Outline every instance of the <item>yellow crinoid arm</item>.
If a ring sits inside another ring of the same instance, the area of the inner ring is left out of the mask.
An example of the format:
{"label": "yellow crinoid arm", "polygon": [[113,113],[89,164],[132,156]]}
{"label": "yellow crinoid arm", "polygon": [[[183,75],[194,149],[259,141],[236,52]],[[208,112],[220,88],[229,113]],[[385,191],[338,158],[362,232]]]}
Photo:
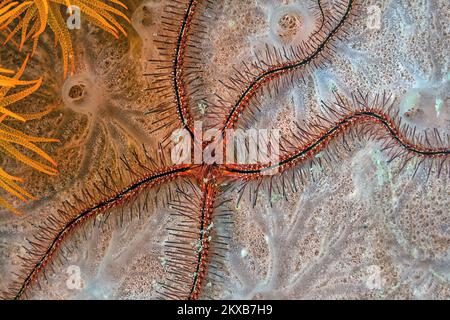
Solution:
{"label": "yellow crinoid arm", "polygon": [[74,55],[72,42],[67,24],[67,17],[63,17],[63,10],[70,6],[77,6],[85,18],[107,32],[118,38],[120,33],[126,36],[126,31],[117,19],[120,18],[130,23],[130,19],[119,9],[123,9],[127,10],[127,6],[120,0],[43,0],[17,1],[5,0],[0,6],[0,31],[5,32],[9,32],[4,43],[10,41],[16,34],[20,34],[20,40],[19,49],[22,50],[24,45],[28,39],[33,38],[33,45],[32,52],[34,52],[38,44],[39,37],[46,29],[48,25],[55,36],[56,41],[60,46],[62,54],[64,73],[64,79],[69,72],[73,74],[74,68]]}
{"label": "yellow crinoid arm", "polygon": [[0,9],[0,29],[2,29],[6,27],[15,20],[19,18],[29,7],[33,5],[33,1],[24,1],[20,3],[16,2],[8,3],[8,4]]}
{"label": "yellow crinoid arm", "polygon": [[50,105],[44,110],[39,112],[33,113],[16,113],[26,121],[34,120],[37,120],[42,118],[56,109],[57,106],[55,105]]}
{"label": "yellow crinoid arm", "polygon": [[[55,162],[50,156],[35,144],[37,142],[57,142],[57,139],[36,137],[25,134],[2,123],[1,123],[7,115],[3,115],[0,119],[0,152],[24,164],[48,175],[54,175],[58,173]],[[17,183],[23,181],[22,179],[9,174],[2,168],[0,168],[0,187],[11,195],[23,201],[34,199],[27,191],[20,187]],[[21,150],[17,149],[15,145],[32,152],[47,161],[50,164],[45,164],[35,160],[26,155],[23,154]],[[4,199],[0,197],[0,205],[16,214],[20,214],[20,212],[12,206]]]}
{"label": "yellow crinoid arm", "polygon": [[48,23],[55,36],[56,42],[58,42],[61,48],[62,56],[63,60],[64,78],[66,78],[70,65],[70,72],[73,73],[75,69],[74,62],[74,52],[69,32],[66,25],[66,22],[62,16],[59,4],[51,3],[49,7],[49,16]]}
{"label": "yellow crinoid arm", "polygon": [[[86,18],[92,23],[111,34],[116,38],[118,38],[120,33],[126,36],[127,34],[121,24],[116,20],[115,16],[120,17],[130,23],[131,22],[125,14],[119,10],[99,0],[71,0],[69,4],[79,7],[81,12],[84,13]],[[63,57],[64,74],[64,78],[66,77],[70,66],[70,72],[73,72],[74,68],[74,56],[72,44],[69,32],[67,28],[66,20],[62,16],[59,6],[63,5],[67,5],[67,0],[49,0],[58,6],[50,5],[50,9],[49,25],[54,33],[57,40],[60,44]],[[122,2],[117,0],[112,2],[117,4],[124,8],[127,8]]]}
{"label": "yellow crinoid arm", "polygon": [[[0,137],[0,149],[2,152],[7,154],[19,161],[41,172],[45,173],[49,175],[54,175],[58,173],[58,172],[55,168],[32,159],[22,153],[16,148],[13,145],[10,140],[5,140],[4,137]],[[34,152],[53,164],[55,163],[48,154],[47,155],[44,151],[33,144],[25,141],[18,140],[14,142]]]}
{"label": "yellow crinoid arm", "polygon": [[34,82],[34,85],[18,93],[7,96],[0,99],[0,112],[18,120],[25,121],[25,118],[14,112],[13,112],[6,108],[8,106],[24,98],[34,92],[41,86],[42,81],[40,78],[38,81]]}
{"label": "yellow crinoid arm", "polygon": [[14,71],[9,69],[5,69],[0,67],[0,75],[1,73],[6,74],[14,74]]}
{"label": "yellow crinoid arm", "polygon": [[[19,85],[25,85],[34,83],[36,82],[30,81],[23,81],[12,78],[7,77],[0,74],[0,86],[5,87],[11,88],[16,86]],[[0,68],[0,73],[2,73],[1,69]]]}
{"label": "yellow crinoid arm", "polygon": [[[126,36],[128,36],[126,32],[119,22],[116,20],[115,16],[122,18],[129,23],[132,23],[129,19],[124,13],[117,9],[98,0],[77,0],[73,2],[79,6],[81,11],[85,13],[88,17],[88,19],[102,29],[110,33],[118,39],[119,32]],[[127,7],[119,1],[115,1],[114,3],[118,4],[120,3],[125,8]]]}
{"label": "yellow crinoid arm", "polygon": [[[25,202],[31,199],[35,198],[25,190],[18,185],[17,182],[22,182],[22,179],[11,175],[6,172],[0,167],[0,188],[1,188]],[[18,215],[22,213],[19,211],[2,198],[0,196],[0,206],[1,206]]]}
{"label": "yellow crinoid arm", "polygon": [[[51,107],[44,111],[32,114],[20,114],[10,111],[6,107],[26,97],[38,89],[41,84],[41,79],[28,81],[20,79],[24,72],[28,60],[28,56],[22,65],[12,78],[7,76],[15,72],[7,69],[0,69],[0,151],[2,157],[7,156],[20,162],[41,172],[51,175],[57,174],[56,165],[55,161],[44,151],[36,143],[42,143],[57,142],[57,139],[38,137],[28,135],[17,129],[11,127],[4,123],[5,120],[16,120],[25,121],[33,119],[38,119],[50,112],[53,108]],[[23,180],[10,174],[0,167],[0,188],[19,200],[26,201],[34,198],[30,194],[17,184]],[[3,198],[0,197],[0,205],[14,213],[19,214],[20,212],[16,209]],[[32,158],[28,155],[24,154],[25,150],[27,154],[33,154],[46,161],[47,164],[43,163]],[[8,95],[11,88],[25,86],[25,89]]]}
{"label": "yellow crinoid arm", "polygon": [[[22,65],[17,72],[13,77],[8,77],[0,74],[0,115],[3,114],[7,115],[17,120],[26,121],[26,119],[21,115],[6,108],[16,102],[23,99],[37,90],[41,85],[43,79],[31,80],[19,80],[25,69],[28,60],[28,56]],[[10,89],[17,86],[28,86],[26,89],[10,95],[7,95]],[[2,69],[7,71],[6,73],[11,73],[10,70]]]}
{"label": "yellow crinoid arm", "polygon": [[45,31],[47,24],[49,12],[49,5],[47,0],[34,0],[35,5],[37,9],[39,15],[39,19],[38,19],[40,24],[39,29],[34,33],[33,37],[39,37],[39,35]]}
{"label": "yellow crinoid arm", "polygon": [[[21,37],[19,50],[22,50],[24,45],[27,40],[35,35],[38,29],[43,24],[40,24],[40,20],[39,18],[35,19],[37,10],[38,10],[36,6],[31,6],[26,12],[21,21],[16,27],[17,28],[21,29]],[[28,28],[33,19],[35,20],[34,24],[31,27],[29,31]],[[15,35],[13,33],[17,32],[18,31],[14,30],[13,31],[8,38],[9,38]]]}
{"label": "yellow crinoid arm", "polygon": [[0,197],[0,207],[4,207],[5,208],[11,212],[17,215],[21,215],[23,213],[21,212],[9,204],[7,201]]}

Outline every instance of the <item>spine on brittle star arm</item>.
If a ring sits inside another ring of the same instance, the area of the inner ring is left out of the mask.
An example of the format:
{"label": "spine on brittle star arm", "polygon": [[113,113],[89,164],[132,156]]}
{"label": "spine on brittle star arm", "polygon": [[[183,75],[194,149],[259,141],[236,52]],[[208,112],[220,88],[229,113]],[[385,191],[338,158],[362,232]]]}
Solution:
{"label": "spine on brittle star arm", "polygon": [[15,294],[14,299],[19,299],[25,294],[27,290],[37,278],[54,256],[66,238],[76,229],[92,218],[96,217],[100,214],[108,210],[121,205],[132,199],[144,188],[149,188],[190,173],[191,167],[187,165],[178,165],[154,171],[137,180],[126,187],[95,204],[91,206],[87,206],[75,214],[63,225],[58,229],[51,242],[45,245],[36,243],[31,243],[36,247],[42,250],[42,254],[39,255],[38,260],[33,262],[29,271],[27,271],[23,279],[20,283],[20,286]]}
{"label": "spine on brittle star arm", "polygon": [[214,205],[214,200],[216,192],[215,188],[213,184],[207,183],[202,188],[202,205],[200,214],[199,235],[198,243],[196,245],[197,251],[198,249],[196,267],[194,273],[192,286],[189,294],[188,299],[193,300],[197,300],[201,293],[202,287],[206,277],[207,272],[211,238],[212,216]]}
{"label": "spine on brittle star arm", "polygon": [[444,160],[450,157],[450,148],[437,148],[435,149],[415,143],[406,137],[399,129],[391,118],[381,111],[366,109],[368,110],[357,111],[344,116],[319,134],[315,138],[299,147],[294,151],[282,156],[278,163],[267,165],[256,164],[252,165],[225,165],[225,174],[231,177],[242,178],[249,180],[258,178],[264,171],[276,169],[282,172],[289,168],[297,165],[302,162],[312,158],[325,148],[334,139],[341,134],[345,134],[345,130],[364,123],[368,126],[374,126],[383,129],[387,132],[387,137],[392,139],[397,145],[412,156],[430,158],[443,158]]}
{"label": "spine on brittle star arm", "polygon": [[195,0],[190,0],[182,21],[180,31],[178,37],[173,64],[173,83],[177,105],[177,111],[183,126],[193,137],[193,132],[192,117],[188,108],[186,97],[187,94],[183,80],[184,57],[186,53],[186,46],[189,35],[189,27],[193,20],[195,14],[195,10],[199,2]]}
{"label": "spine on brittle star arm", "polygon": [[279,78],[283,75],[293,71],[298,70],[309,65],[317,59],[322,54],[329,44],[346,24],[346,22],[350,19],[352,11],[355,6],[355,1],[349,0],[344,13],[335,27],[330,30],[323,38],[320,42],[316,44],[313,51],[309,54],[294,61],[291,61],[271,66],[266,70],[255,76],[251,82],[247,85],[245,89],[232,107],[225,120],[222,130],[223,131],[234,128],[239,119],[240,115],[255,95],[262,87],[270,82]]}

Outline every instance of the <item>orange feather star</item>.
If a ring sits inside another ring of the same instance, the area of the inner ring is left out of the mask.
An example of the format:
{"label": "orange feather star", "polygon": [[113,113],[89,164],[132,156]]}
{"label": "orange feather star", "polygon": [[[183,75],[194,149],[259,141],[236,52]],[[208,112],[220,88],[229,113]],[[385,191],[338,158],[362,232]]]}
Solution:
{"label": "orange feather star", "polygon": [[[25,81],[20,79],[25,69],[28,57],[13,78],[5,75],[13,73],[11,70],[0,68],[0,153],[16,160],[39,171],[53,176],[57,173],[55,161],[49,155],[35,144],[38,143],[59,142],[55,139],[37,137],[28,135],[3,123],[8,117],[12,120],[25,121],[39,118],[48,113],[51,109],[35,114],[20,114],[7,109],[6,107],[28,96],[37,90],[42,83],[42,79]],[[18,185],[18,182],[23,182],[23,179],[9,174],[4,169],[0,167],[0,188],[6,191],[13,196],[23,201],[33,199],[33,196]],[[34,153],[48,162],[49,164],[42,163],[29,157],[16,148],[18,146]],[[11,205],[4,199],[0,197],[0,205],[8,209],[14,213],[19,214],[21,213]],[[19,86],[27,86],[24,90],[8,95],[10,89]]]}
{"label": "orange feather star", "polygon": [[[19,49],[21,50],[27,40],[33,39],[33,52],[36,50],[40,35],[46,30],[48,25],[53,32],[56,41],[59,45],[62,53],[64,74],[65,79],[70,69],[70,73],[74,73],[74,52],[71,38],[67,23],[67,19],[64,19],[61,10],[63,5],[68,10],[77,7],[87,20],[118,38],[120,33],[126,36],[128,35],[122,26],[117,20],[118,16],[130,23],[130,19],[120,10],[100,0],[34,0],[20,2],[9,0],[5,0],[0,5],[0,31],[7,31],[7,37],[4,43],[8,43],[20,30],[20,40]],[[124,9],[128,9],[120,0],[108,0]]]}

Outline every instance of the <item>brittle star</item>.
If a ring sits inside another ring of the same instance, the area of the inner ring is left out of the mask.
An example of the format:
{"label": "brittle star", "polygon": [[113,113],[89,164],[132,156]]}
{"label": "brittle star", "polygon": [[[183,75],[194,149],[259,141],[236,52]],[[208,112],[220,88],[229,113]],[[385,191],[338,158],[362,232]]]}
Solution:
{"label": "brittle star", "polygon": [[[98,191],[85,190],[82,199],[77,199],[75,204],[68,203],[45,223],[36,239],[31,241],[22,273],[9,292],[8,297],[17,299],[26,297],[28,290],[50,264],[71,233],[100,216],[108,217],[116,213],[115,208],[133,207],[134,200],[144,193],[180,179],[186,179],[192,187],[178,190],[181,194],[177,204],[172,207],[185,219],[177,228],[169,229],[172,239],[166,242],[167,268],[171,283],[162,283],[160,295],[169,298],[199,299],[209,276],[218,275],[213,263],[227,244],[217,227],[218,208],[223,205],[221,194],[229,191],[229,186],[239,185],[240,197],[248,188],[251,200],[256,203],[259,191],[266,185],[269,194],[277,187],[285,196],[287,189],[295,190],[307,177],[307,164],[319,163],[327,157],[316,157],[319,153],[328,152],[330,144],[340,142],[336,147],[348,148],[345,136],[367,136],[381,141],[383,150],[387,151],[392,159],[401,159],[403,169],[409,162],[416,161],[414,175],[421,165],[428,165],[428,176],[434,167],[438,175],[445,171],[449,172],[450,150],[437,130],[432,134],[418,134],[415,129],[401,123],[397,113],[392,112],[395,100],[385,93],[371,96],[358,91],[349,99],[335,93],[336,102],[323,104],[323,112],[308,124],[300,125],[283,142],[282,153],[276,163],[259,163],[247,164],[225,163],[176,164],[158,167],[142,163],[136,156],[137,170],[125,159],[125,165],[135,178],[130,183],[125,183],[108,171],[106,177],[102,177],[103,189],[96,187]],[[220,129],[218,137],[201,146],[202,151],[212,144],[226,143],[225,131],[239,126],[245,114],[252,116],[252,108],[257,108],[260,96],[292,81],[297,73],[300,77],[313,68],[320,66],[333,50],[333,41],[340,38],[355,13],[355,0],[342,0],[336,3],[332,13],[324,11],[322,1],[317,1],[320,21],[307,43],[303,43],[296,48],[284,49],[266,48],[249,67],[247,63],[225,86],[236,99],[231,103],[221,98],[219,104],[211,108],[216,113],[210,116],[224,115],[222,121],[214,126]],[[146,75],[154,77],[156,86],[150,89],[161,94],[161,103],[150,112],[157,114],[159,126],[155,130],[169,129],[174,126],[186,130],[191,138],[195,139],[194,131],[193,98],[187,87],[198,79],[198,70],[192,67],[197,62],[198,44],[205,27],[200,10],[213,5],[213,1],[190,0],[177,2],[168,6],[163,26],[167,32],[160,40],[163,59],[158,61],[157,72]],[[147,209],[147,198],[143,207],[138,206],[139,212]],[[266,172],[274,170],[274,174],[267,176]],[[433,147],[432,142],[444,146]]]}

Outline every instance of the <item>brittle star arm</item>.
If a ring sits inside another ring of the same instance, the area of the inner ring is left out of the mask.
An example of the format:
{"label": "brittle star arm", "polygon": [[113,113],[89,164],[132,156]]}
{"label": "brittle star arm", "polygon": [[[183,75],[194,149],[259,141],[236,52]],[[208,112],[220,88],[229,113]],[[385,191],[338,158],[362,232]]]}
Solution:
{"label": "brittle star arm", "polygon": [[[160,125],[155,131],[179,121],[183,129],[187,130],[192,138],[193,136],[193,119],[191,111],[189,107],[188,90],[186,80],[189,56],[187,53],[188,47],[192,48],[190,41],[194,35],[191,29],[195,22],[196,13],[198,10],[198,6],[204,1],[196,0],[189,0],[185,8],[183,4],[177,1],[169,4],[166,8],[168,16],[162,20],[163,30],[169,33],[154,42],[161,45],[162,59],[150,60],[157,63],[156,71],[143,74],[156,78],[154,86],[148,89],[160,94],[161,104],[148,113],[157,113],[160,115],[154,124]],[[174,113],[167,114],[169,109],[175,107]],[[170,119],[175,116],[179,119]]]}
{"label": "brittle star arm", "polygon": [[214,203],[216,192],[216,188],[213,183],[209,182],[202,186],[202,195],[198,237],[199,235],[198,243],[199,251],[198,249],[196,264],[191,288],[188,297],[189,300],[197,300],[202,292],[202,287],[204,284],[209,261],[211,236],[210,238],[212,218],[214,207]]}
{"label": "brittle star arm", "polygon": [[173,64],[173,84],[175,92],[175,96],[177,101],[177,111],[183,126],[188,131],[191,136],[193,136],[193,128],[192,117],[188,108],[186,98],[185,100],[186,90],[183,80],[183,69],[184,57],[186,53],[186,44],[189,33],[189,27],[194,17],[195,11],[199,1],[195,0],[190,0],[183,19],[178,37]]}
{"label": "brittle star arm", "polygon": [[[193,166],[187,165],[177,165],[155,170],[136,180],[134,182],[94,204],[86,207],[78,212],[69,215],[69,217],[59,217],[59,219],[64,219],[64,223],[60,226],[58,230],[51,230],[52,237],[48,243],[43,244],[31,241],[29,242],[33,247],[41,252],[36,260],[30,261],[23,271],[22,279],[17,282],[12,290],[11,295],[13,299],[19,299],[26,295],[27,290],[44,270],[47,264],[51,262],[53,257],[61,247],[67,237],[75,230],[86,224],[87,221],[91,221],[101,214],[106,212],[111,209],[125,204],[136,197],[142,189],[147,190],[166,182],[172,181],[177,178],[190,174]],[[58,218],[52,217],[53,221]]]}
{"label": "brittle star arm", "polygon": [[182,299],[197,300],[203,292],[205,284],[211,277],[216,275],[215,270],[217,257],[219,256],[221,233],[215,225],[220,223],[220,215],[216,198],[219,189],[216,183],[216,178],[211,172],[211,168],[199,167],[197,172],[192,173],[195,180],[188,182],[188,188],[183,190],[179,189],[177,200],[169,206],[175,211],[176,220],[173,228],[168,228],[169,236],[166,242],[166,249],[165,253],[168,259],[165,263],[169,277],[161,286],[162,290],[157,292],[162,296],[171,299]]}
{"label": "brittle star arm", "polygon": [[366,108],[362,110],[349,112],[347,115],[344,115],[320,134],[300,146],[296,147],[294,151],[281,156],[277,163],[265,164],[242,165],[236,164],[227,164],[222,166],[222,170],[226,176],[248,180],[253,180],[259,178],[264,171],[275,170],[280,174],[292,167],[297,166],[306,160],[311,159],[325,149],[328,144],[339,136],[345,134],[346,130],[359,125],[366,125],[366,132],[371,129],[376,130],[381,129],[385,131],[395,144],[406,152],[413,156],[425,158],[441,158],[441,167],[444,161],[450,160],[450,147],[440,148],[431,148],[409,140],[400,130],[392,119],[380,110]]}
{"label": "brittle star arm", "polygon": [[[261,72],[253,78],[251,82],[247,84],[244,90],[229,111],[224,121],[222,128],[222,133],[227,129],[233,129],[237,125],[240,116],[250,101],[263,86],[293,71],[300,70],[316,60],[322,54],[329,44],[346,24],[346,23],[350,18],[355,5],[355,0],[348,0],[344,13],[338,22],[323,38],[319,43],[314,43],[315,49],[309,54],[306,57],[285,63],[277,64],[271,66],[267,66],[267,69]],[[310,40],[314,42],[318,41],[313,35]],[[319,7],[323,17],[323,10],[319,1]],[[324,22],[322,20],[319,31],[321,29]]]}

